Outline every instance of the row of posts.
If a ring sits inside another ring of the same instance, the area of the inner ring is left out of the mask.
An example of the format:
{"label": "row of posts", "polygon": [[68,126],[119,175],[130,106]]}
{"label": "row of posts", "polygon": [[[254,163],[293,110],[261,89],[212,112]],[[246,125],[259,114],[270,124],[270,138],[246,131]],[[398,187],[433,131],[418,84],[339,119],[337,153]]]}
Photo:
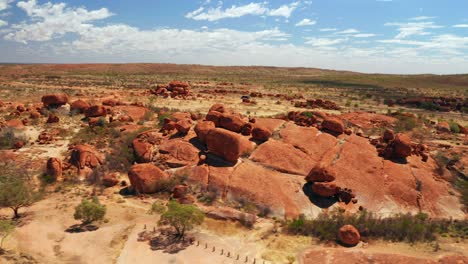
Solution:
{"label": "row of posts", "polygon": [[[231,252],[227,251],[225,254],[224,249],[221,249],[220,255],[226,255],[226,257],[231,258]],[[245,256],[244,264],[249,262],[249,260],[248,256]],[[235,259],[236,260],[240,260],[240,256],[238,253]],[[257,264],[257,261],[254,257],[252,263],[255,264]],[[265,264],[267,263],[264,259],[263,262],[258,262],[258,264]],[[205,242],[204,249],[208,249],[208,244],[206,243]],[[212,252],[216,252],[216,249],[214,245],[212,248]],[[200,245],[200,241],[197,241],[196,244],[197,247],[201,246]]]}

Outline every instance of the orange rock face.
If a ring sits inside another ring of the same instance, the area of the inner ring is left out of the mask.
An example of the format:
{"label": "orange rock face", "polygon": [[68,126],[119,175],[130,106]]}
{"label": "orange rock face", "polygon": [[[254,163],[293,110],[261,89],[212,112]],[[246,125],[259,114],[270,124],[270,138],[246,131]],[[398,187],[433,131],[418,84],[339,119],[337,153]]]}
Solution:
{"label": "orange rock face", "polygon": [[158,183],[162,180],[169,178],[167,174],[155,165],[148,163],[143,164],[139,164],[133,165],[130,169],[128,173],[129,179],[131,184],[135,189],[139,193],[143,193],[148,194],[157,192],[159,189]]}
{"label": "orange rock face", "polygon": [[275,140],[271,139],[257,147],[250,157],[250,159],[259,163],[266,166],[270,167],[282,172],[301,175],[303,176],[307,175],[313,165],[313,161],[308,155],[288,144]]}
{"label": "orange rock face", "polygon": [[165,163],[170,167],[180,167],[188,165],[196,165],[199,161],[199,150],[188,142],[181,140],[174,139],[172,140],[168,140],[163,143],[159,147],[159,152],[164,155],[168,154],[165,159]]}
{"label": "orange rock face", "polygon": [[394,157],[399,158],[405,158],[411,155],[411,140],[407,135],[403,134],[397,134],[394,141],[393,142],[393,153]]}
{"label": "orange rock face", "polygon": [[210,130],[215,128],[215,123],[211,121],[199,121],[194,128],[196,134],[200,142],[205,143],[207,134]]}
{"label": "orange rock face", "polygon": [[327,117],[322,123],[322,127],[332,132],[337,134],[341,134],[344,133],[344,126],[343,121],[338,118],[334,117]]}
{"label": "orange rock face", "polygon": [[85,167],[94,168],[102,164],[103,164],[103,159],[102,155],[97,152],[92,146],[88,145],[84,144],[86,145],[79,145],[75,146],[72,150],[70,161],[70,163],[78,168],[78,170],[84,169]]}
{"label": "orange rock face", "polygon": [[247,153],[252,150],[252,145],[249,140],[243,137],[239,134],[220,128],[214,128],[209,131],[206,137],[206,143],[209,151],[221,157],[227,161],[232,162],[237,162],[237,161],[241,155]]}

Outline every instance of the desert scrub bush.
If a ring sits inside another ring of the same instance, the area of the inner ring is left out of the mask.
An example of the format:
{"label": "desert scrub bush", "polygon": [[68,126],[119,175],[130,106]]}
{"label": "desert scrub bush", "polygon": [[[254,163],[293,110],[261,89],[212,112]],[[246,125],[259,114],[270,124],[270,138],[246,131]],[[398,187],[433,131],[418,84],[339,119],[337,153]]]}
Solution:
{"label": "desert scrub bush", "polygon": [[12,128],[4,128],[0,133],[0,149],[10,149],[14,148],[14,146],[15,142],[20,141],[27,142],[27,138],[18,131]]}
{"label": "desert scrub bush", "polygon": [[411,243],[420,242],[428,242],[436,240],[437,234],[448,233],[452,236],[461,237],[466,237],[468,231],[467,228],[468,221],[433,220],[423,213],[414,215],[408,214],[400,214],[387,218],[380,218],[364,210],[356,214],[347,214],[342,210],[338,209],[328,213],[323,213],[315,219],[307,219],[302,216],[294,220],[287,222],[286,229],[288,233],[314,236],[323,241],[332,241],[336,239],[337,232],[341,226],[348,224],[355,226],[361,233],[362,237],[373,239],[382,239],[390,241],[403,241]]}
{"label": "desert scrub bush", "polygon": [[134,132],[124,134],[117,129],[113,129],[109,132],[111,132],[108,145],[112,148],[105,158],[105,163],[108,169],[112,171],[128,171],[129,169],[134,163],[136,159],[133,149],[132,144],[133,141],[137,135],[144,131],[144,128]]}
{"label": "desert scrub bush", "polygon": [[450,121],[449,123],[450,131],[453,133],[458,133],[456,134],[460,133],[460,128],[457,123]]}
{"label": "desert scrub bush", "polygon": [[162,179],[158,181],[157,186],[157,190],[160,192],[172,193],[172,189],[173,190],[175,186],[184,184],[186,181],[188,177],[187,175],[176,175],[178,176],[174,176],[167,179]]}
{"label": "desert scrub bush", "polygon": [[2,254],[4,250],[3,247],[4,240],[14,231],[15,226],[11,220],[4,220],[0,219],[0,254]]}
{"label": "desert scrub bush", "polygon": [[152,203],[151,207],[148,211],[147,213],[152,215],[153,214],[162,214],[167,211],[167,207],[163,204],[160,202],[156,201]]}
{"label": "desert scrub bush", "polygon": [[106,207],[105,205],[101,205],[97,197],[93,197],[91,200],[83,199],[81,203],[77,206],[75,208],[74,219],[77,220],[81,220],[83,225],[84,224],[90,224],[93,222],[98,221],[103,219],[106,213]]}
{"label": "desert scrub bush", "polygon": [[414,129],[418,124],[417,120],[414,116],[399,114],[395,115],[395,116],[398,120],[395,125],[395,132],[399,133],[400,132],[410,131]]}

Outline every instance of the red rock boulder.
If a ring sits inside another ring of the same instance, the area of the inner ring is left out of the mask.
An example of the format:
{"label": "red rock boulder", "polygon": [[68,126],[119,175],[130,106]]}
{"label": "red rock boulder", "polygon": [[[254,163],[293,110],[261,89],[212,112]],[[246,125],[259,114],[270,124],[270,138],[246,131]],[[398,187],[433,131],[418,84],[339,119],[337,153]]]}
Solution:
{"label": "red rock boulder", "polygon": [[411,155],[411,149],[412,151],[411,144],[411,139],[406,135],[400,133],[396,135],[392,145],[393,149],[393,157],[398,158],[405,158]]}
{"label": "red rock boulder", "polygon": [[354,226],[350,225],[344,225],[339,229],[338,234],[338,238],[340,242],[347,246],[353,246],[357,245],[360,241],[360,234],[359,232]]}
{"label": "red rock boulder", "polygon": [[46,172],[48,176],[52,177],[54,181],[58,178],[62,177],[63,170],[62,167],[62,163],[60,159],[56,158],[49,158],[47,162],[46,168]]}
{"label": "red rock boulder", "polygon": [[336,185],[336,184],[329,182],[315,182],[312,186],[312,191],[317,195],[323,197],[331,197],[336,195],[338,190],[338,188]]}
{"label": "red rock boulder", "polygon": [[219,120],[219,126],[226,129],[237,133],[241,132],[243,126],[245,122],[237,115],[231,114],[225,114],[221,116]]}
{"label": "red rock boulder", "polygon": [[225,160],[231,162],[237,162],[240,156],[251,151],[252,147],[250,141],[239,134],[220,128],[214,128],[209,131],[206,137],[206,143],[209,151],[221,157]]}
{"label": "red rock boulder", "polygon": [[220,120],[223,115],[221,112],[215,111],[209,111],[205,119],[214,123],[216,127],[219,127],[220,125]]}
{"label": "red rock boulder", "polygon": [[80,99],[73,102],[70,107],[70,110],[79,113],[85,113],[86,110],[92,106],[87,102],[83,100]]}
{"label": "red rock boulder", "polygon": [[445,133],[450,133],[451,131],[450,126],[448,122],[440,122],[436,125],[436,129],[440,132]]}
{"label": "red rock boulder", "polygon": [[206,137],[206,136],[210,130],[215,128],[215,123],[211,121],[199,121],[194,128],[196,134],[200,142],[205,143]]}
{"label": "red rock boulder", "polygon": [[322,164],[318,164],[311,170],[305,179],[309,182],[330,182],[335,180],[336,176],[335,172],[331,169]]}
{"label": "red rock boulder", "polygon": [[51,113],[52,114],[49,114],[47,121],[47,123],[58,123],[60,120],[56,115]]}
{"label": "red rock boulder", "polygon": [[146,163],[144,164],[137,164],[132,166],[129,171],[128,174],[130,182],[137,192],[143,194],[143,193],[147,194],[154,193],[160,190],[161,186],[161,180],[166,180],[170,177],[166,173],[156,166],[150,163]]}
{"label": "red rock boulder", "polygon": [[259,126],[256,126],[252,131],[252,138],[259,141],[263,142],[268,140],[271,136],[272,134],[267,128]]}
{"label": "red rock boulder", "polygon": [[175,127],[179,133],[183,134],[187,134],[189,131],[191,127],[191,122],[188,120],[179,120],[175,125]]}
{"label": "red rock boulder", "polygon": [[85,112],[85,116],[89,118],[90,117],[105,117],[107,114],[107,109],[103,106],[97,105],[96,105],[89,107]]}
{"label": "red rock boulder", "polygon": [[47,95],[43,96],[41,100],[45,108],[56,108],[61,106],[67,104],[69,99],[67,94],[51,94],[49,95]]}
{"label": "red rock boulder", "polygon": [[101,180],[103,186],[108,187],[106,188],[112,187],[118,184],[119,182],[119,180],[117,176],[117,173],[109,173],[111,174],[106,174]]}
{"label": "red rock boulder", "polygon": [[102,164],[103,164],[103,158],[101,154],[96,151],[93,147],[89,145],[84,144],[82,145],[78,145],[72,148],[71,156],[70,159],[70,163],[76,167],[80,170],[85,168],[86,167],[93,168],[97,167]]}
{"label": "red rock boulder", "polygon": [[322,123],[322,128],[331,131],[332,133],[339,134],[343,134],[344,132],[344,124],[342,120],[338,118],[334,117],[327,117]]}

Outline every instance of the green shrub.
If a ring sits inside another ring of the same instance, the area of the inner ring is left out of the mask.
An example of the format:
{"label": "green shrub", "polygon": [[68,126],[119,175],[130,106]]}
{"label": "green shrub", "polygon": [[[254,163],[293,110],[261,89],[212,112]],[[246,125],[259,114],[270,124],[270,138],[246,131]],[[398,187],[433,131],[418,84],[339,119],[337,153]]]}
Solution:
{"label": "green shrub", "polygon": [[83,199],[81,203],[77,206],[75,208],[74,219],[77,220],[81,220],[83,224],[89,224],[96,221],[101,220],[103,219],[106,213],[106,207],[105,205],[101,205],[98,200],[96,196],[91,200]]}
{"label": "green shrub", "polygon": [[167,207],[163,204],[157,201],[152,204],[150,209],[148,210],[148,214],[163,214],[165,211],[166,213]]}
{"label": "green shrub", "polygon": [[0,254],[3,252],[1,252],[3,249],[3,243],[6,238],[14,231],[15,226],[11,220],[4,220],[0,219]]}
{"label": "green shrub", "polygon": [[460,128],[457,123],[453,122],[449,122],[450,129],[452,133],[460,133]]}
{"label": "green shrub", "polygon": [[418,126],[418,123],[416,118],[412,116],[401,115],[397,115],[395,116],[398,120],[395,125],[395,131],[399,133],[400,132],[410,131],[414,129],[414,128]]}
{"label": "green shrub", "polygon": [[203,212],[199,209],[193,205],[181,204],[174,200],[171,200],[168,204],[168,210],[162,214],[159,221],[159,225],[169,225],[173,227],[176,231],[176,235],[180,238],[184,237],[186,231],[192,230],[194,226],[202,224],[205,216]]}

